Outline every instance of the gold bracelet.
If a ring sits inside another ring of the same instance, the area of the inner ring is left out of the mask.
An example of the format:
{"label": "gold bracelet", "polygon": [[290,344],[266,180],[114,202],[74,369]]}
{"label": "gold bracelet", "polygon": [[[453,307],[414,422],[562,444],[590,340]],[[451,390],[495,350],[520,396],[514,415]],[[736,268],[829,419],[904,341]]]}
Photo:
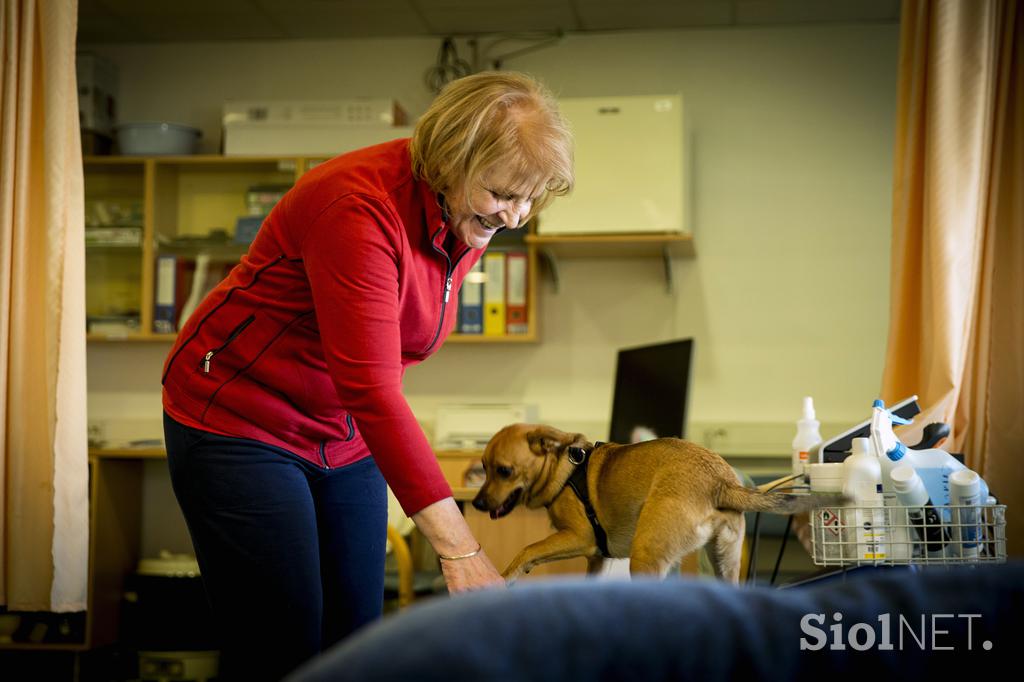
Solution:
{"label": "gold bracelet", "polygon": [[439,559],[451,561],[465,559],[473,557],[480,553],[482,547],[478,544],[477,548],[471,552],[465,554],[459,555],[450,556],[438,555]]}

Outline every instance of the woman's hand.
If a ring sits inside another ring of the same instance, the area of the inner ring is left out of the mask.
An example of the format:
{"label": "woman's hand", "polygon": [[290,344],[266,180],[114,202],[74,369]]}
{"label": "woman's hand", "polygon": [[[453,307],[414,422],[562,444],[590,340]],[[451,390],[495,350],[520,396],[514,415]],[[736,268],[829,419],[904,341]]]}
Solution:
{"label": "woman's hand", "polygon": [[451,594],[492,587],[505,587],[505,581],[482,549],[476,555],[468,558],[451,560],[441,559],[441,566],[448,590]]}
{"label": "woman's hand", "polygon": [[441,559],[442,570],[449,592],[456,593],[491,587],[505,587],[505,581],[476,541],[454,499],[449,497],[434,503],[416,513],[412,518],[420,531],[427,539],[439,556],[458,557],[468,554],[465,558]]}

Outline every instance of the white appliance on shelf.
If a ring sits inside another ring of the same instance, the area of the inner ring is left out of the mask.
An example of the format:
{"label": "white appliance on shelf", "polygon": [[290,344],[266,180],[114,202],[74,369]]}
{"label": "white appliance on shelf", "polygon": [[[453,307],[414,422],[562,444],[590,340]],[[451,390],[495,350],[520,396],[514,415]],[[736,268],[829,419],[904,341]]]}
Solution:
{"label": "white appliance on shelf", "polygon": [[337,100],[313,101],[225,101],[223,118],[225,155],[312,156],[333,155],[398,138],[411,136],[412,128],[407,126],[407,116],[399,103],[389,99],[350,98]]}
{"label": "white appliance on shelf", "polygon": [[568,98],[559,99],[560,110],[570,123],[575,139],[575,188],[569,196],[556,198],[539,217],[537,230],[540,235],[678,234],[690,232],[686,217],[685,121],[681,94],[670,95]]}
{"label": "white appliance on shelf", "polygon": [[495,403],[497,404],[446,404],[438,407],[434,433],[434,447],[442,450],[457,449],[482,450],[493,435],[502,428],[513,423],[537,423],[537,410],[536,405]]}

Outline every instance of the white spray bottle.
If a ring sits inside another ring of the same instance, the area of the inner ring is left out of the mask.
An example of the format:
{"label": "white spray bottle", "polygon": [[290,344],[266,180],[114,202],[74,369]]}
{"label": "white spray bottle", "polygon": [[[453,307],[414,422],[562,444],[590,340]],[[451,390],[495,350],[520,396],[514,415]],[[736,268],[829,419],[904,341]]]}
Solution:
{"label": "white spray bottle", "polygon": [[914,462],[906,458],[908,449],[896,436],[892,428],[892,423],[907,424],[911,422],[886,411],[882,400],[874,400],[870,432],[872,444],[880,462],[883,491],[887,505],[895,504],[895,492],[892,484],[891,473],[893,469],[902,464],[914,466]]}
{"label": "white spray bottle", "polygon": [[888,537],[888,556],[892,561],[901,563],[909,560],[913,552],[907,512],[898,501],[891,476],[893,469],[902,464],[914,465],[906,459],[908,448],[897,438],[892,429],[892,423],[907,424],[911,422],[886,411],[882,400],[874,400],[871,428],[871,441],[881,468],[882,497],[886,509]]}

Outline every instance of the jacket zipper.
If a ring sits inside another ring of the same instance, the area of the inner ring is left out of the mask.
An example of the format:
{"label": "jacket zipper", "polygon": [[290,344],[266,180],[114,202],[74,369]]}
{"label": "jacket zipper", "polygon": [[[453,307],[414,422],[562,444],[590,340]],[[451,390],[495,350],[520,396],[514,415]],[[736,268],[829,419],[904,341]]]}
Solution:
{"label": "jacket zipper", "polygon": [[251,314],[231,332],[225,342],[218,347],[207,352],[201,362],[203,374],[209,374],[211,370],[211,362],[214,356],[223,350],[235,340],[255,319],[255,315]]}
{"label": "jacket zipper", "polygon": [[[354,429],[352,415],[348,414],[345,421],[347,429],[347,435],[343,441],[346,442],[353,440],[354,436]],[[321,440],[319,446],[318,452],[324,468],[330,469],[331,468],[326,457],[325,448],[326,448],[327,440]]]}
{"label": "jacket zipper", "polygon": [[471,249],[464,250],[453,264],[450,257],[444,249],[438,247],[435,242],[436,238],[444,228],[442,226],[433,236],[431,240],[432,248],[443,256],[446,262],[446,270],[445,281],[442,293],[442,303],[439,323],[436,331],[430,344],[424,349],[423,353],[430,351],[437,342],[444,325],[446,307],[449,301],[452,287],[453,272],[459,263]]}
{"label": "jacket zipper", "polygon": [[277,259],[266,265],[255,273],[251,282],[244,286],[237,287],[230,289],[225,296],[223,301],[216,306],[200,321],[192,335],[186,340],[180,344],[169,362],[161,380],[161,384],[164,384],[177,358],[180,354],[191,341],[196,338],[206,321],[224,305],[229,301],[235,291],[240,290],[246,290],[254,286],[257,282],[261,274],[270,268],[286,260],[286,256],[282,254],[277,257]]}

